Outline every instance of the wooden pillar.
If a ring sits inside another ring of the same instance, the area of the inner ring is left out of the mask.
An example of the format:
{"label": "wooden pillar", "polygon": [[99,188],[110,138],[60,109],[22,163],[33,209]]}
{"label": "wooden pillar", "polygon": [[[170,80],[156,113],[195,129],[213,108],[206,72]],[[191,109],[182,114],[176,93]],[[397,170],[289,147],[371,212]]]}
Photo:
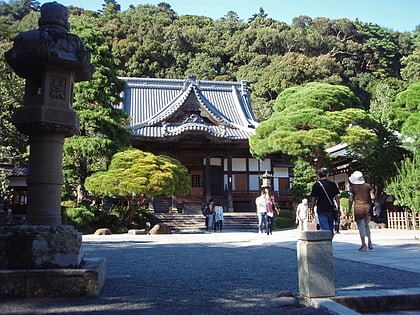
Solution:
{"label": "wooden pillar", "polygon": [[205,186],[206,202],[208,202],[211,197],[211,171],[210,158],[208,154],[209,153],[206,153],[205,162],[206,160],[205,171]]}
{"label": "wooden pillar", "polygon": [[233,202],[233,189],[232,180],[233,182],[232,173],[232,155],[229,151],[228,153],[227,160],[228,166],[227,164],[228,172],[228,181],[227,185],[228,189],[227,194],[228,192],[228,207],[227,211],[229,212],[233,212],[234,211]]}

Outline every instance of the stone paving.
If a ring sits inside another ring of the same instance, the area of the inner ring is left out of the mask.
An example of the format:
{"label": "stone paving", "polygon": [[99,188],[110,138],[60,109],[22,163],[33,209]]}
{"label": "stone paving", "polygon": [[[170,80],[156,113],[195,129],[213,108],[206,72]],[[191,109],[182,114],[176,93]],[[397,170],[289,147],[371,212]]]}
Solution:
{"label": "stone paving", "polygon": [[[296,243],[296,230],[276,231],[270,236],[249,232],[227,231],[220,233],[211,233],[156,235],[85,235],[83,245],[85,258],[106,257],[108,266],[107,281],[101,295],[94,298],[16,299],[0,299],[0,314],[201,314],[347,314],[354,314],[327,299],[315,301],[311,307],[298,298],[298,285]],[[372,231],[374,250],[364,253],[358,252],[359,239],[357,230],[343,231],[333,238],[334,273],[337,296],[353,296],[369,294],[401,294],[410,291],[420,295],[420,252],[419,231],[399,231],[383,229]]]}

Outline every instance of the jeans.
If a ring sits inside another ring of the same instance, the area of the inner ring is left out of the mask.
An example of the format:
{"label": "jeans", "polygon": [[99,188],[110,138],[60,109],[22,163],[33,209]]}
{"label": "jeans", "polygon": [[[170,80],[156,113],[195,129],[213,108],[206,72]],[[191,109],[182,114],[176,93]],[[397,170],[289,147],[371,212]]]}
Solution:
{"label": "jeans", "polygon": [[362,238],[367,237],[370,239],[370,227],[369,229],[370,216],[366,216],[365,218],[360,219],[356,221],[358,228],[360,237]]}
{"label": "jeans", "polygon": [[266,212],[258,212],[258,222],[259,232],[263,232],[267,227],[267,217]]}
{"label": "jeans", "polygon": [[320,230],[323,231],[330,231],[332,236],[334,235],[333,230],[333,214],[332,212],[330,213],[318,213],[318,218],[320,226]]}
{"label": "jeans", "polygon": [[274,216],[270,217],[271,216],[267,216],[267,235],[272,234],[272,232],[274,224]]}

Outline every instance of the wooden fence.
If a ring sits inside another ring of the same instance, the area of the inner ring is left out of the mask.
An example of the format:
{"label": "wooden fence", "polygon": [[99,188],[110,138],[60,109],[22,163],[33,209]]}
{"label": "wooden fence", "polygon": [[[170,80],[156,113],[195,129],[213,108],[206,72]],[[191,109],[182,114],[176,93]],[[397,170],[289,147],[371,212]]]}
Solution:
{"label": "wooden fence", "polygon": [[418,213],[413,212],[409,211],[393,211],[387,210],[387,216],[388,228],[393,229],[407,229],[405,230],[412,229],[420,229],[420,214]]}

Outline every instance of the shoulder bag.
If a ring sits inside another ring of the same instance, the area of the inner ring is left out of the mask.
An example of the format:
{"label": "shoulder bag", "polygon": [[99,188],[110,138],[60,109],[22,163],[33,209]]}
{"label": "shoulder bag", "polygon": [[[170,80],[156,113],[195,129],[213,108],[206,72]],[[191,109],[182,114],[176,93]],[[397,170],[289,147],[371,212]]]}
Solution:
{"label": "shoulder bag", "polygon": [[329,202],[333,207],[333,212],[334,220],[338,221],[338,209],[334,204],[330,198],[326,190],[320,180],[319,183],[323,190]]}

